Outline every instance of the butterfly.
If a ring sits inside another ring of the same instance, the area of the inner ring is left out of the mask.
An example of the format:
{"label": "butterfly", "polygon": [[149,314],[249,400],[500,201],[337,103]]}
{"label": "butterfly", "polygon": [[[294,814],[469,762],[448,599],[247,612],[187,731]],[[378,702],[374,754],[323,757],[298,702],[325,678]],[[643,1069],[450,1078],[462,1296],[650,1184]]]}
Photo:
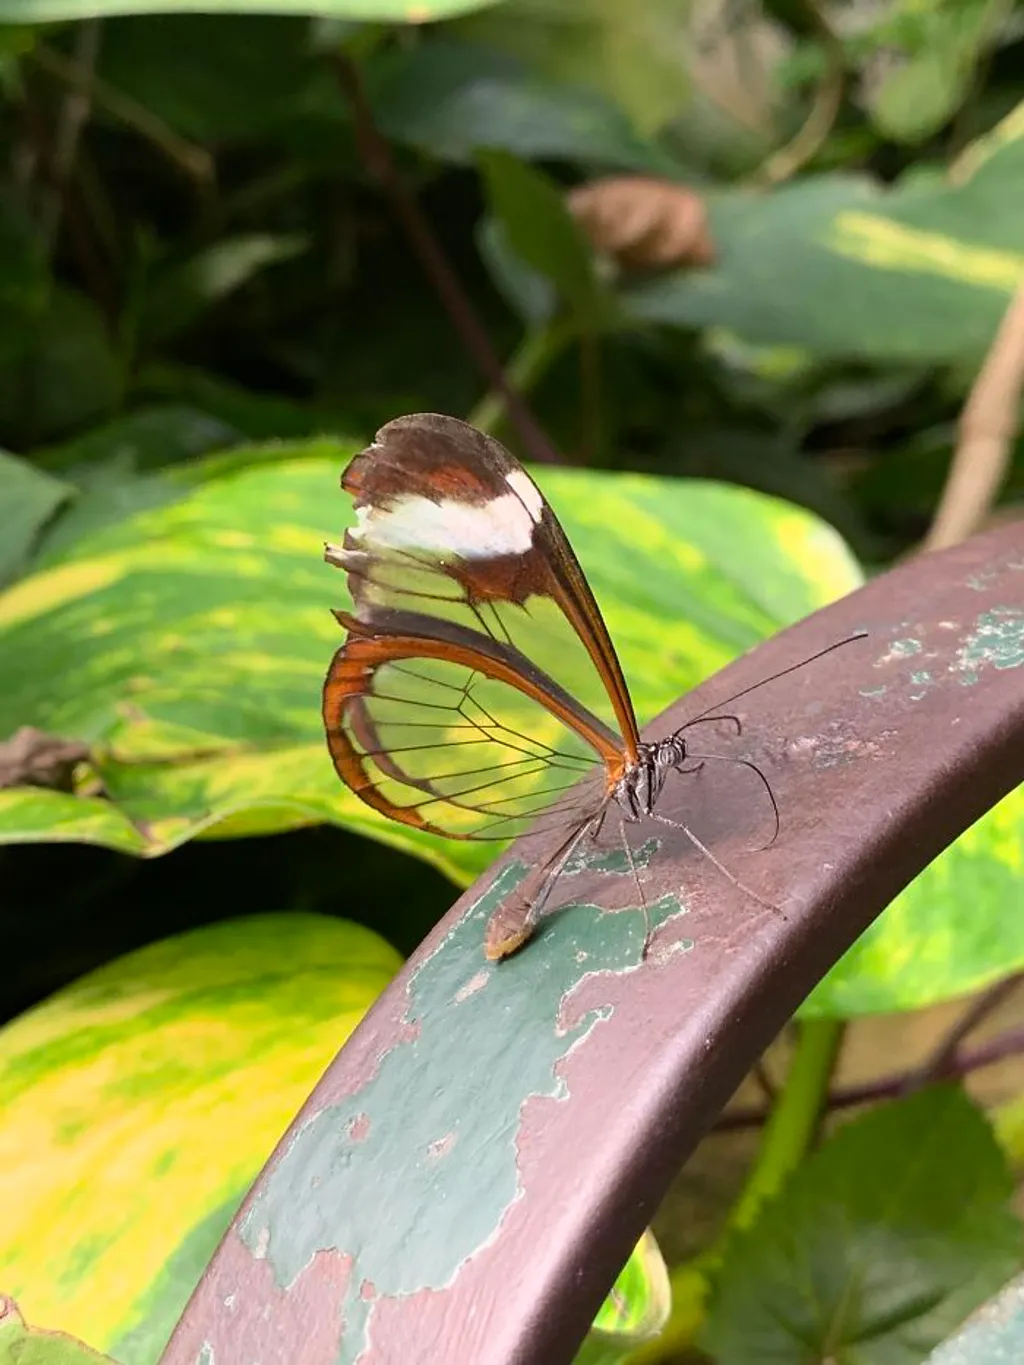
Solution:
{"label": "butterfly", "polygon": [[736,879],[689,827],[660,814],[657,805],[671,774],[695,772],[712,758],[740,764],[757,774],[770,799],[776,838],[780,813],[762,771],[749,759],[692,753],[686,731],[698,724],[724,720],[741,729],[738,717],[704,712],[660,741],[643,741],[618,657],[586,577],[551,507],[524,468],[499,442],[456,418],[418,413],[390,421],[344,471],[341,488],[353,498],[356,521],[340,545],[325,546],[325,560],[345,571],[353,609],[333,612],[348,634],[329,666],[322,697],[327,746],[340,779],[365,803],[393,820],[429,833],[466,840],[500,840],[557,830],[564,836],[493,915],[485,932],[485,955],[493,961],[508,957],[530,938],[559,875],[578,851],[599,838],[608,815],[618,815],[627,859],[643,896],[625,829],[649,817],[677,827],[732,881],[762,904],[767,904]]}

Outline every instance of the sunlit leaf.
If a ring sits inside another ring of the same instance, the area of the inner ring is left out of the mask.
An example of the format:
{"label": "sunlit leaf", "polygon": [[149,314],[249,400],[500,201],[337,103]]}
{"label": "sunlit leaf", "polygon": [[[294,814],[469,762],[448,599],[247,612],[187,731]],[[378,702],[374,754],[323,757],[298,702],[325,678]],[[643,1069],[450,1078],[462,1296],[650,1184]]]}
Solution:
{"label": "sunlit leaf", "polygon": [[[206,0],[201,9],[205,12],[231,14],[319,15],[366,21],[425,23],[483,8],[497,0],[427,0],[412,5],[408,0],[218,0]],[[0,21],[25,24],[127,14],[164,14],[167,9],[166,0],[0,0]]]}
{"label": "sunlit leaf", "polygon": [[372,932],[349,922],[305,914],[281,914],[224,922],[149,946],[95,971],[0,1030],[0,1206],[0,1254],[5,1290],[14,1295],[27,1320],[69,1332],[111,1353],[121,1365],[154,1365],[192,1289],[253,1178],[330,1060],[401,963],[397,954]]}
{"label": "sunlit leaf", "polygon": [[[1024,785],[994,807],[930,865],[896,898],[884,915],[867,930],[811,994],[802,1011],[806,1016],[847,1018],[869,1013],[916,1009],[984,987],[1024,965],[1024,924],[1019,913],[1024,862]],[[1024,630],[1016,649],[1024,684]]]}

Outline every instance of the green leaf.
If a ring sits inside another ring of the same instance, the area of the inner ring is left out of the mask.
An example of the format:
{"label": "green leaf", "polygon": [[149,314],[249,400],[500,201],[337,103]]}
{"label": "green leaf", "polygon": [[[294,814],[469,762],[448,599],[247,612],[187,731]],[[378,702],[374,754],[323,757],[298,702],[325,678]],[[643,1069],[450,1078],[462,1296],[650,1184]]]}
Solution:
{"label": "green leaf", "polygon": [[0,311],[5,325],[0,330],[0,367],[11,358],[21,357],[25,347],[25,333],[45,307],[49,285],[45,254],[34,224],[22,206],[11,193],[0,193]]}
{"label": "green leaf", "polygon": [[[894,60],[890,50],[888,68],[880,82],[869,83],[867,105],[873,124],[883,136],[905,143],[918,143],[938,132],[956,111],[971,88],[977,62],[998,9],[985,0],[938,0],[938,4],[894,6],[903,23],[905,49],[902,61]],[[892,14],[886,18],[895,27]]]}
{"label": "green leaf", "polygon": [[[1024,785],[1006,797],[950,846],[894,900],[885,913],[862,935],[812,993],[800,1012],[806,1017],[848,1018],[871,1013],[917,1009],[985,987],[1024,965],[1024,924],[1021,916],[1007,911],[1019,903],[1024,850]],[[1018,632],[1016,662],[1024,675],[1024,630]]]}
{"label": "green leaf", "polygon": [[145,294],[139,325],[145,342],[151,345],[167,340],[194,324],[211,305],[226,297],[269,266],[292,259],[306,250],[307,240],[299,235],[250,234],[223,238],[181,263],[161,270]]}
{"label": "green leaf", "polygon": [[5,1295],[0,1295],[0,1365],[97,1365],[101,1362],[110,1362],[112,1358],[95,1351],[66,1334],[27,1327],[14,1301]]}
{"label": "green leaf", "polygon": [[133,469],[152,470],[235,443],[245,434],[227,421],[194,407],[179,403],[165,403],[139,408],[61,444],[34,451],[34,462],[51,471],[74,472],[111,459],[126,460]]}
{"label": "green leaf", "polygon": [[258,916],[215,924],[145,947],[86,976],[0,1030],[0,1153],[0,1258],[5,1284],[28,1317],[97,1343],[123,1365],[154,1365],[191,1292],[248,1187],[322,1072],[401,963],[399,955],[370,930],[342,920],[298,913]]}
{"label": "green leaf", "polygon": [[[333,16],[361,21],[408,22],[416,24],[439,20],[483,8],[497,0],[427,0],[411,5],[408,0],[205,0],[203,7],[205,12],[231,14],[260,14]],[[166,0],[0,0],[0,22],[27,24],[131,14],[157,14],[163,17],[166,12]]]}
{"label": "green leaf", "polygon": [[923,141],[939,131],[959,106],[970,87],[973,69],[958,47],[923,51],[906,64],[891,71],[876,92],[869,106],[873,123],[882,135],[896,141],[913,144]]}
{"label": "green leaf", "polygon": [[[319,693],[329,660],[343,638],[328,608],[345,604],[344,577],[322,562],[322,545],[351,520],[351,509],[337,489],[340,471],[356,446],[324,441],[241,450],[166,473],[185,490],[181,499],[76,541],[62,561],[0,595],[0,735],[26,724],[93,744],[107,796],[28,790],[0,791],[0,842],[72,838],[154,855],[201,833],[236,835],[328,820],[423,856],[461,882],[469,881],[497,849],[436,839],[379,817],[339,783],[324,749]],[[857,584],[857,569],[835,532],[797,508],[740,489],[706,483],[546,469],[537,473],[583,562],[621,655],[640,717],[650,717],[735,654]],[[751,547],[741,559],[733,551],[739,542]]]}
{"label": "green leaf", "polygon": [[33,561],[33,567],[39,568],[57,560],[79,539],[146,509],[158,508],[184,496],[184,489],[159,473],[137,474],[131,455],[119,453],[113,457],[82,467],[75,477],[78,495],[69,509],[53,523],[42,537]]}
{"label": "green leaf", "polygon": [[74,290],[58,288],[51,292],[46,308],[26,328],[23,353],[13,357],[0,356],[0,419],[34,440],[51,440],[69,429],[105,418],[119,406],[123,390],[123,375],[103,317],[88,297]]}
{"label": "green leaf", "polygon": [[81,14],[150,13],[145,23],[116,23],[105,26],[99,57],[99,75],[112,89],[136,101],[151,116],[186,138],[217,147],[277,138],[285,128],[310,115],[342,126],[347,117],[344,99],[327,66],[311,59],[309,23],[302,18],[274,16],[332,11],[330,1],[325,5],[234,3],[206,5],[207,14],[167,13],[161,4],[125,0],[42,0],[42,4],[80,8]]}
{"label": "green leaf", "polygon": [[651,135],[687,105],[690,94],[689,68],[693,43],[690,14],[677,0],[644,0],[643,4],[624,5],[621,0],[507,0],[504,4],[452,25],[458,34],[516,55],[543,78],[559,85],[599,90],[611,104],[623,110],[639,130]]}
{"label": "green leaf", "polygon": [[[145,366],[139,376],[135,389],[146,396],[199,409],[209,418],[251,440],[290,439],[316,435],[325,430],[345,429],[347,424],[337,418],[282,397],[253,391],[232,383],[217,375],[178,364],[153,362]],[[140,451],[140,461],[149,462]],[[202,453],[202,447],[197,447],[193,453]]]}
{"label": "green leaf", "polygon": [[547,176],[503,151],[481,150],[478,159],[483,173],[491,210],[504,227],[507,244],[526,265],[549,279],[564,297],[582,330],[594,331],[611,321],[612,301],[599,281],[589,244],[565,205],[560,191]]}
{"label": "green leaf", "polygon": [[60,481],[24,460],[0,451],[0,587],[22,571],[43,528],[57,510],[76,491],[68,484]]}
{"label": "green leaf", "polygon": [[508,230],[504,222],[488,214],[478,224],[476,236],[478,249],[494,284],[527,326],[534,328],[544,325],[554,317],[558,306],[558,293],[551,281],[542,273],[531,268],[510,246]]}
{"label": "green leaf", "polygon": [[1024,103],[959,161],[955,180],[907,175],[892,191],[883,191],[864,177],[845,174],[809,177],[767,194],[735,189],[709,198],[711,231],[720,259],[715,269],[671,275],[628,291],[622,301],[626,313],[638,320],[694,327],[724,324],[750,341],[801,345],[819,354],[882,361],[975,361],[987,348],[1009,300],[1024,277],[1024,261],[1016,206],[1024,194]]}
{"label": "green leaf", "polygon": [[591,1330],[596,1337],[620,1346],[630,1346],[656,1337],[668,1319],[671,1306],[671,1295],[668,1272],[653,1232],[648,1228],[637,1244],[595,1319]]}
{"label": "green leaf", "polygon": [[745,1365],[751,1361],[829,1361],[837,1365],[912,1365],[1003,1282],[1019,1264],[1022,1247],[1021,1226],[1008,1207],[1014,1184],[987,1122],[958,1088],[937,1087],[877,1109],[843,1127],[801,1166],[777,1199],[766,1206],[753,1227],[730,1240],[710,1308],[705,1341],[720,1365]]}
{"label": "green leaf", "polygon": [[590,161],[601,165],[670,175],[679,173],[678,165],[652,145],[641,139],[620,110],[595,92],[540,79],[511,57],[486,46],[441,39],[385,54],[367,64],[367,87],[378,126],[389,138],[415,146],[441,159],[470,163],[480,148],[499,148],[524,158],[555,157]]}

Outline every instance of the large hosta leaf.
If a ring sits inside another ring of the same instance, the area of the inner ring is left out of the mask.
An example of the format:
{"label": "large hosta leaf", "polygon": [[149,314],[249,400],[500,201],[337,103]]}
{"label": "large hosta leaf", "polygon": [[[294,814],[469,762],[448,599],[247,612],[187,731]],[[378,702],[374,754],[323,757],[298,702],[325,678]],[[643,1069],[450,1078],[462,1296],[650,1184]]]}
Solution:
{"label": "large hosta leaf", "polygon": [[[48,568],[0,595],[0,737],[25,724],[92,743],[105,792],[75,796],[31,787],[0,792],[0,841],[83,840],[145,854],[161,853],[200,833],[241,835],[330,820],[427,857],[459,880],[467,880],[495,854],[492,846],[445,843],[383,820],[340,785],[325,754],[318,697],[326,665],[342,636],[328,609],[345,601],[343,576],[322,564],[323,539],[335,539],[350,513],[336,481],[354,447],[321,441],[243,451],[177,470],[180,499],[83,538]],[[737,653],[857,583],[856,568],[839,538],[813,516],[785,504],[730,486],[568,471],[543,471],[539,476],[583,561],[621,652],[639,714],[648,718]]]}
{"label": "large hosta leaf", "polygon": [[14,1296],[28,1321],[71,1333],[128,1365],[152,1365],[246,1189],[319,1075],[400,964],[399,955],[368,929],[324,916],[280,914],[221,923],[146,947],[96,971],[0,1031],[0,1289]]}
{"label": "large hosta leaf", "polygon": [[1024,108],[1022,104],[984,139],[968,150],[949,179],[916,172],[888,192],[862,176],[840,174],[805,178],[770,193],[734,189],[710,199],[711,229],[720,263],[712,270],[677,274],[634,289],[625,302],[634,317],[689,326],[723,325],[756,342],[799,344],[821,354],[914,362],[972,360],[986,349],[1010,297],[1024,278],[1024,261],[1018,207],[1024,195]]}
{"label": "large hosta leaf", "polygon": [[[868,929],[813,992],[802,1011],[809,1016],[845,1018],[864,1014],[920,1008],[988,985],[1024,964],[1024,787],[1019,787],[948,848],[894,901],[885,914]],[[1024,685],[1024,623],[1022,618],[1016,656]]]}

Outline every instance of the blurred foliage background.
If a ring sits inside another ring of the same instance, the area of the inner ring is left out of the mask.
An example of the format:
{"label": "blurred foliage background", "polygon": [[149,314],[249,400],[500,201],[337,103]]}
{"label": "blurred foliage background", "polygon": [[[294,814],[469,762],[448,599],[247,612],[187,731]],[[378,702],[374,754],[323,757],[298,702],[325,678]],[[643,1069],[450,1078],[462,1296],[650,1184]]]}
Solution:
{"label": "blurred foliage background", "polygon": [[[0,0],[0,742],[26,725],[83,747],[57,760],[32,742],[0,760],[0,894],[9,970],[0,977],[0,1015],[7,1020],[88,972],[155,941],[238,918],[241,944],[255,915],[355,920],[407,954],[489,857],[383,826],[338,787],[318,734],[318,685],[339,634],[329,614],[343,588],[318,554],[349,516],[335,481],[346,460],[390,417],[424,409],[467,416],[534,463],[595,585],[645,719],[736,653],[916,549],[932,525],[953,456],[963,401],[1024,273],[1024,6],[1011,0],[700,0],[322,1],[253,15],[237,0],[195,15],[130,0]],[[927,880],[813,998],[810,1015],[834,1019],[930,1004],[997,981],[1024,961],[1007,909],[1020,903],[1021,800],[1013,797]],[[909,941],[971,906],[970,946],[906,979]],[[1018,439],[989,520],[1020,516],[1024,447]],[[91,1339],[146,1361],[136,1307]],[[202,1207],[237,1198],[246,1181],[233,1171]],[[694,575],[665,545],[698,547],[706,570]],[[371,973],[375,991],[398,959],[381,945]],[[993,1252],[995,1284],[1009,1265],[1002,1222]],[[309,1085],[299,1078],[282,1097],[282,1124]],[[506,401],[500,369],[526,401],[526,418]]]}

